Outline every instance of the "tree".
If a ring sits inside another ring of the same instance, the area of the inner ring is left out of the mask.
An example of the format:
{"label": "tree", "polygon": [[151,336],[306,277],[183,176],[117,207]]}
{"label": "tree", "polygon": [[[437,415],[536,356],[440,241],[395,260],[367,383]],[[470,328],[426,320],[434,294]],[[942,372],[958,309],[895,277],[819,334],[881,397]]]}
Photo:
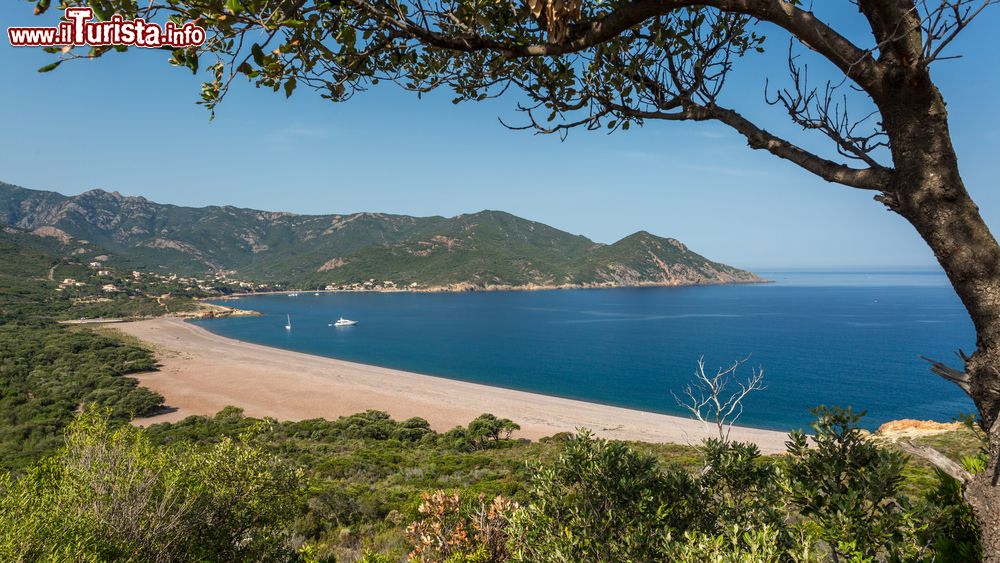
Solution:
{"label": "tree", "polygon": [[[715,425],[721,442],[728,442],[731,430],[743,412],[743,401],[750,393],[766,389],[763,382],[763,369],[752,369],[751,375],[745,380],[738,379],[736,373],[739,367],[749,359],[738,360],[726,368],[719,368],[714,375],[708,375],[705,371],[704,357],[698,359],[694,380],[684,388],[682,398],[671,392],[679,406],[691,412],[693,416],[707,426],[711,423]],[[727,388],[732,389],[727,394]]]}
{"label": "tree", "polygon": [[[561,134],[574,127],[623,129],[650,121],[717,121],[744,137],[751,149],[765,150],[829,182],[872,192],[878,202],[907,220],[932,250],[972,318],[977,334],[976,351],[949,377],[972,397],[989,440],[989,460],[985,472],[963,475],[964,493],[981,525],[987,560],[1000,561],[1000,498],[997,475],[1000,456],[1000,248],[964,186],[949,130],[946,104],[931,75],[932,64],[946,58],[956,37],[995,0],[854,0],[867,33],[864,38],[846,29],[838,31],[795,0],[612,0],[605,2],[481,2],[473,0],[225,0],[63,0],[62,5],[91,4],[100,19],[113,14],[197,21],[213,33],[202,47],[173,51],[171,63],[197,71],[203,56],[212,58],[201,102],[214,110],[237,75],[290,96],[300,83],[335,101],[344,101],[384,79],[421,93],[444,85],[456,92],[456,101],[479,100],[520,89],[527,123],[520,127]],[[767,101],[785,110],[792,123],[826,138],[834,149],[826,156],[766,130],[723,102],[721,95],[732,66],[747,53],[762,49],[761,29],[769,25],[790,37],[791,87],[772,92]],[[806,49],[836,75],[819,87],[813,83],[794,48]],[[860,99],[864,118],[848,111],[847,95]],[[114,49],[102,46],[84,55],[64,53],[61,59],[101,55]],[[35,12],[45,12],[51,1],[38,0]]]}
{"label": "tree", "polygon": [[509,440],[511,435],[515,431],[520,430],[520,426],[509,419],[505,418],[501,419],[490,413],[484,413],[469,423],[467,432],[470,439],[481,448],[488,447],[489,444]]}

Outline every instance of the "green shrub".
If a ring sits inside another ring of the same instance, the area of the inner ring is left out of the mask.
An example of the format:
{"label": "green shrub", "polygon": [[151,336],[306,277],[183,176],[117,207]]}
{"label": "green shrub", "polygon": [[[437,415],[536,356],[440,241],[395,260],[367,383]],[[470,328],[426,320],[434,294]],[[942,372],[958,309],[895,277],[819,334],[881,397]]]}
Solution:
{"label": "green shrub", "polygon": [[902,472],[907,459],[900,453],[880,446],[865,436],[858,426],[861,416],[848,409],[819,407],[813,411],[818,419],[813,423],[814,435],[810,438],[800,431],[790,434],[787,465],[789,498],[800,514],[814,524],[818,537],[825,541],[836,558],[846,560],[875,560],[881,558],[911,558],[915,550],[913,514],[908,499],[901,494]]}
{"label": "green shrub", "polygon": [[758,537],[751,532],[763,526],[772,534],[776,549],[790,544],[786,507],[779,474],[775,463],[761,458],[759,449],[753,443],[726,442],[715,439],[707,439],[702,446],[704,465],[697,480],[701,504],[697,526],[709,534],[727,535],[732,543],[738,544],[742,537],[753,539]]}
{"label": "green shrub", "polygon": [[42,460],[14,483],[6,476],[0,491],[0,560],[167,561],[248,561],[297,559],[296,552],[289,547],[287,532],[289,521],[299,510],[303,475],[244,441],[224,439],[208,449],[155,446],[143,430],[127,426],[112,428],[106,412],[89,409],[68,428],[65,445],[55,456]]}
{"label": "green shrub", "polygon": [[790,543],[782,536],[788,533],[784,530],[774,528],[767,524],[752,528],[742,528],[738,526],[727,528],[716,534],[690,531],[671,543],[666,560],[678,563],[770,563],[781,562],[810,563],[824,560],[811,539],[805,535],[800,535]]}
{"label": "green shrub", "polygon": [[[961,483],[937,468],[935,474],[938,485],[926,495],[926,510],[923,517],[931,523],[928,527],[929,536],[927,542],[933,555],[933,560],[939,563],[960,563],[983,560],[979,534],[974,515],[970,506],[964,501]],[[973,474],[985,469],[985,459],[977,456],[966,456],[961,459],[961,463],[966,470]]]}
{"label": "green shrub", "polygon": [[697,493],[694,481],[687,473],[676,471],[662,472],[653,457],[638,453],[622,443],[596,439],[587,432],[583,432],[565,442],[563,453],[552,466],[537,468],[527,489],[530,503],[514,513],[510,527],[512,559],[516,561],[576,562],[581,561],[649,561],[664,560],[671,532],[683,532],[691,522],[697,520]]}
{"label": "green shrub", "polygon": [[510,439],[512,432],[521,429],[519,425],[506,418],[501,419],[490,413],[486,413],[481,415],[469,423],[467,434],[469,438],[477,449],[483,449]]}
{"label": "green shrub", "polygon": [[117,422],[152,413],[162,405],[163,398],[159,394],[138,386],[136,379],[124,377],[128,374],[155,369],[155,360],[148,350],[87,330],[71,329],[55,325],[32,326],[23,324],[0,325],[0,469],[18,469],[57,449],[61,445],[63,430],[72,420],[81,405],[94,404],[111,410],[112,416]]}

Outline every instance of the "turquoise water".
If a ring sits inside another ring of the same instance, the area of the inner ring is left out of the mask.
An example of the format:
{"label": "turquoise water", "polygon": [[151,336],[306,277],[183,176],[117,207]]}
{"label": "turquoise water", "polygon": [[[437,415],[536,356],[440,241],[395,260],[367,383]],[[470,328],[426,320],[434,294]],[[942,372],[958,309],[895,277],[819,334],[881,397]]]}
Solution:
{"label": "turquoise water", "polygon": [[[848,406],[868,411],[867,427],[897,418],[949,419],[973,407],[959,389],[931,374],[919,354],[951,362],[957,349],[973,350],[975,341],[971,321],[942,275],[928,272],[762,272],[773,284],[705,287],[440,294],[304,293],[297,297],[266,295],[241,298],[239,306],[263,312],[265,316],[200,321],[201,326],[227,337],[285,349],[498,386],[671,414],[685,414],[670,395],[688,382],[700,355],[711,368],[751,354],[750,365],[763,367],[767,389],[750,397],[741,424],[785,430],[808,424],[810,408],[820,404]],[[361,322],[353,328],[335,328],[326,326],[341,316]],[[292,315],[293,331],[284,330],[286,314]]]}

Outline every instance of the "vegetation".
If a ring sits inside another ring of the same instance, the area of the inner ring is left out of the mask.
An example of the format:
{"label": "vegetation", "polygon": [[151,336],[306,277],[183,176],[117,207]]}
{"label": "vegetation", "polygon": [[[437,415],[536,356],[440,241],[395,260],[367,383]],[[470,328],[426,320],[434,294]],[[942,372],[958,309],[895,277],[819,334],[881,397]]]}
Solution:
{"label": "vegetation", "polygon": [[[17,320],[38,323],[56,319],[124,318],[157,316],[167,313],[193,310],[195,305],[191,298],[198,295],[187,294],[178,287],[164,284],[140,284],[119,269],[96,269],[80,261],[89,256],[103,257],[100,250],[87,243],[66,244],[54,238],[34,235],[8,228],[0,233],[0,320],[9,321]],[[115,286],[116,291],[110,292],[103,289],[105,285]],[[70,278],[74,283],[61,283]]]}
{"label": "vegetation", "polygon": [[303,489],[302,474],[247,441],[252,438],[221,439],[210,447],[155,447],[144,432],[126,425],[112,428],[109,418],[91,407],[68,428],[65,446],[55,455],[35,465],[17,481],[0,481],[0,560],[149,561],[279,561],[297,558],[289,542],[287,524],[298,511]]}
{"label": "vegetation", "polygon": [[[451,541],[450,554],[464,554],[467,560],[558,561],[777,561],[976,560],[979,555],[975,534],[955,534],[940,542],[942,529],[969,531],[970,515],[958,496],[941,494],[956,482],[942,473],[937,489],[918,497],[907,497],[900,492],[902,456],[865,440],[856,425],[859,417],[847,410],[821,409],[814,427],[819,448],[799,451],[796,436],[790,444],[790,458],[762,458],[754,445],[710,440],[702,446],[703,464],[697,473],[665,464],[619,443],[596,440],[585,432],[568,440],[556,462],[535,467],[525,496],[508,508],[501,529],[507,538],[506,557],[484,545],[484,534],[460,536],[466,541]],[[470,522],[472,529],[481,530],[482,501],[466,509],[454,501],[424,515],[424,520]],[[850,482],[850,492],[823,483],[832,479],[835,483]],[[821,484],[805,485],[802,478],[810,477]],[[491,554],[492,559],[476,559],[482,553]]]}
{"label": "vegetation", "polygon": [[70,423],[82,404],[93,404],[108,409],[113,420],[122,421],[153,412],[162,405],[162,396],[139,386],[136,380],[124,375],[154,369],[154,357],[148,350],[86,330],[74,330],[53,325],[38,326],[8,323],[0,326],[0,468],[17,469],[62,445],[62,430]]}
{"label": "vegetation", "polygon": [[[395,422],[385,412],[371,411],[337,419],[282,422],[249,418],[232,406],[215,415],[139,429],[126,423],[134,417],[151,414],[162,406],[162,397],[139,386],[128,374],[156,368],[151,352],[111,334],[53,324],[50,319],[64,314],[66,304],[46,286],[46,268],[77,268],[81,279],[93,270],[68,259],[54,259],[61,245],[7,232],[11,270],[0,269],[1,281],[23,289],[7,294],[0,332],[0,503],[0,560],[156,561],[433,561],[437,562],[706,560],[725,561],[901,560],[968,561],[980,558],[979,533],[958,481],[863,435],[856,414],[835,409],[818,409],[812,445],[802,432],[791,435],[788,456],[765,457],[753,445],[728,442],[720,424],[720,438],[695,447],[623,443],[596,439],[587,432],[557,436],[534,443],[512,439],[517,423],[486,413],[462,426],[438,434],[421,417]],[[943,448],[970,473],[983,470],[982,435],[969,432],[925,442]],[[36,278],[12,275],[21,263]]]}
{"label": "vegetation", "polygon": [[802,432],[793,432],[789,444],[788,479],[791,499],[800,509],[801,513],[816,522],[819,536],[839,559],[863,558],[872,559],[886,553],[894,559],[906,559],[905,554],[895,551],[902,547],[908,508],[906,499],[900,495],[905,457],[898,452],[878,447],[858,431],[856,424],[860,418],[849,410],[841,411],[820,408],[816,410],[818,420],[815,425],[816,433],[811,439]]}
{"label": "vegetation", "polygon": [[[360,284],[372,279],[393,281],[398,288],[416,283],[423,287],[465,283],[475,286],[496,285],[552,285],[597,283],[630,284],[687,279],[690,283],[757,280],[752,274],[704,258],[675,241],[640,232],[608,246],[503,212],[489,211],[454,217],[414,217],[369,213],[321,216],[293,215],[227,207],[187,208],[157,204],[141,198],[128,198],[96,190],[74,197],[25,189],[0,183],[0,217],[6,217],[8,223],[22,228],[55,227],[69,237],[91,241],[119,262],[143,265],[138,269],[201,274],[218,269],[237,270],[241,276],[259,280],[278,280],[302,287]],[[110,226],[100,222],[103,212],[121,219]],[[665,274],[663,263],[672,269]]]}
{"label": "vegetation", "polygon": [[902,487],[904,457],[863,437],[853,412],[823,409],[814,428],[820,447],[799,451],[793,436],[789,456],[762,457],[754,445],[710,440],[700,448],[622,443],[597,439],[585,432],[534,443],[502,439],[473,446],[431,431],[421,419],[395,421],[376,410],[332,421],[279,422],[245,417],[239,409],[229,408],[212,417],[190,417],[181,422],[138,429],[116,423],[107,411],[88,409],[68,426],[65,446],[0,485],[0,559],[60,558],[67,553],[80,560],[170,560],[451,561],[765,561],[876,560],[969,561],[978,556],[977,531],[951,477],[924,469],[932,477],[931,486],[907,492]]}
{"label": "vegetation", "polygon": [[[995,0],[855,0],[850,14],[799,0],[616,0],[597,2],[538,0],[487,3],[462,0],[303,0],[289,3],[283,0],[158,0],[145,4],[121,0],[63,0],[62,6],[93,5],[100,14],[195,21],[206,27],[211,42],[170,53],[171,65],[207,72],[199,101],[214,112],[238,77],[290,97],[302,83],[331,101],[347,101],[382,81],[422,94],[441,87],[453,92],[455,102],[480,101],[514,92],[525,120],[515,128],[562,135],[575,128],[616,131],[657,121],[711,121],[745,140],[751,149],[764,151],[825,181],[871,192],[877,202],[907,221],[932,251],[965,306],[976,329],[976,349],[956,369],[937,363],[934,371],[970,394],[989,442],[987,470],[975,475],[931,452],[922,451],[963,482],[963,493],[979,520],[990,560],[1000,559],[1000,449],[1000,246],[965,186],[949,125],[948,107],[932,69],[956,56],[957,39]],[[746,58],[765,51],[765,30],[788,38],[786,87],[771,88],[773,76],[761,77],[767,103],[779,112],[745,111],[746,96],[732,95],[726,87],[731,71]],[[59,58],[39,70],[50,71],[77,54],[49,50]],[[129,49],[104,47],[91,50],[87,59]],[[795,136],[774,133],[790,125],[802,131]],[[35,13],[45,13],[51,2],[38,0]],[[759,121],[781,116],[782,124]]]}
{"label": "vegetation", "polygon": [[[46,274],[53,265],[88,280],[96,274],[66,254],[62,243],[10,231],[0,241],[8,263],[0,268],[0,283],[7,284],[0,327],[0,501],[0,560],[154,561],[448,561],[453,562],[562,561],[973,561],[981,558],[980,534],[960,481],[863,434],[851,410],[818,409],[812,437],[793,432],[786,456],[763,457],[754,445],[727,441],[725,408],[704,415],[719,421],[720,437],[697,447],[622,443],[597,439],[585,431],[532,443],[511,439],[517,423],[487,413],[448,432],[436,433],[423,418],[394,421],[385,412],[371,411],[337,419],[288,422],[251,419],[232,406],[215,415],[139,429],[127,424],[133,417],[154,413],[163,400],[127,375],[156,367],[151,352],[116,336],[51,323],[79,305],[72,296],[56,295]],[[985,470],[984,433],[972,430],[922,441],[939,448],[971,475]],[[140,298],[105,300],[133,316]],[[719,388],[705,375],[704,396],[719,398]],[[756,372],[740,390],[755,388]],[[718,383],[733,372],[720,369]]]}

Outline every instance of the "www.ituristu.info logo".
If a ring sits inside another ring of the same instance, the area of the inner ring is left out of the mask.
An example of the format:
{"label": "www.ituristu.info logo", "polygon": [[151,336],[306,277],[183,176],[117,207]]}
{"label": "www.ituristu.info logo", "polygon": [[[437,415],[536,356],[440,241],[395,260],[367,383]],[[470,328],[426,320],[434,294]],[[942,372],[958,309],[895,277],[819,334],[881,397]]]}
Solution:
{"label": "www.ituristu.info logo", "polygon": [[141,18],[126,20],[121,16],[116,14],[107,21],[92,21],[94,14],[91,8],[74,7],[65,9],[64,20],[55,27],[8,27],[8,38],[12,46],[132,46],[148,48],[181,48],[202,45],[207,37],[204,28],[189,22],[180,27],[170,20],[164,26],[154,23],[150,23]]}

